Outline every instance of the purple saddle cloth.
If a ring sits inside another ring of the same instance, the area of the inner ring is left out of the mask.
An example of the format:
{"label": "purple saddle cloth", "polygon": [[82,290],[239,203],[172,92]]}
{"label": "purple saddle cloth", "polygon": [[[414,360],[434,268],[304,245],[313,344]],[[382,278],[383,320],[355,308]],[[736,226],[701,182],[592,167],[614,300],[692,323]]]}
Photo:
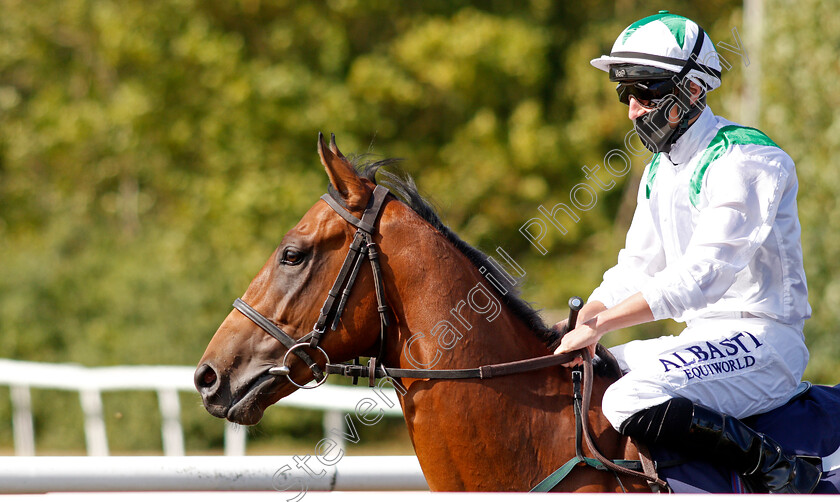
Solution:
{"label": "purple saddle cloth", "polygon": [[[778,442],[786,452],[801,455],[817,456],[823,458],[823,475],[815,493],[840,494],[840,385],[834,387],[815,385],[783,406],[772,411],[742,420],[755,430],[766,434]],[[746,489],[738,476],[728,469],[703,461],[690,461],[676,465],[670,465],[685,456],[664,449],[650,449],[654,458],[660,465],[659,472],[676,493],[744,493]]]}

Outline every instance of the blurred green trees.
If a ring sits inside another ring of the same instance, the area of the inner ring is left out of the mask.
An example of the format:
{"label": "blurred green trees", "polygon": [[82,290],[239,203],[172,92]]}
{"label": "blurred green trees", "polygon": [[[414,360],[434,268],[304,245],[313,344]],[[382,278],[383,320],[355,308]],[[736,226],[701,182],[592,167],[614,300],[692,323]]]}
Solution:
{"label": "blurred green trees", "polygon": [[[305,2],[245,0],[234,1],[0,0],[0,357],[87,364],[194,364],[229,308],[284,234],[325,189],[326,181],[314,150],[317,131],[334,132],[343,151],[404,158],[402,166],[439,206],[442,218],[468,241],[490,252],[501,245],[528,271],[523,296],[542,309],[559,309],[571,294],[588,295],[621,247],[644,158],[632,155],[632,165],[563,236],[550,228],[545,257],[517,230],[543,206],[569,201],[571,189],[585,180],[582,166],[604,165],[604,155],[623,145],[631,126],[606,77],[587,63],[607,50],[625,25],[656,10],[629,0],[576,3],[533,0],[526,2],[435,0],[416,2],[337,0]],[[763,111],[757,124],[794,157],[800,174],[803,241],[816,316],[805,327],[814,354],[809,376],[824,383],[840,380],[835,332],[840,275],[832,252],[840,247],[836,226],[838,171],[830,167],[837,148],[838,19],[819,0],[807,0],[809,8],[788,9],[784,0],[767,0],[765,7]],[[671,2],[670,11],[696,19],[717,40],[732,43],[732,27],[744,33],[740,2],[717,0],[703,3]],[[724,74],[724,87],[708,97],[714,112],[738,121],[747,65],[724,52],[735,66]],[[664,322],[615,335],[613,342],[672,331],[678,327]],[[0,403],[0,421],[9,415]]]}
{"label": "blurred green trees", "polygon": [[814,0],[797,3],[797,9],[789,9],[790,4],[783,0],[767,0],[765,7],[768,14],[764,32],[765,49],[761,120],[763,128],[777,138],[796,162],[800,185],[799,198],[800,220],[803,227],[803,250],[809,287],[809,299],[814,312],[813,318],[806,323],[806,336],[812,356],[807,375],[819,382],[837,383],[840,378],[840,285],[840,263],[837,258],[840,247],[840,168],[840,118],[836,112],[840,107],[840,65],[837,60],[840,49],[840,18],[833,13],[830,4]]}

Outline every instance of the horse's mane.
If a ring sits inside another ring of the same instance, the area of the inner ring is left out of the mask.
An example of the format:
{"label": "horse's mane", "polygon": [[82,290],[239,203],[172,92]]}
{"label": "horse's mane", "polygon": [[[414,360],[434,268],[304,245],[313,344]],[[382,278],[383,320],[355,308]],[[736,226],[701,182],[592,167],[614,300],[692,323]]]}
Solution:
{"label": "horse's mane", "polygon": [[[348,159],[362,177],[376,184],[377,173],[382,179],[382,185],[411,208],[415,213],[431,225],[462,253],[466,256],[477,269],[494,270],[486,254],[465,242],[443,223],[430,202],[421,196],[412,176],[405,174],[399,176],[389,171],[379,169],[395,166],[400,159],[387,159],[372,161],[363,156],[352,156]],[[503,295],[498,295],[513,314],[523,322],[548,348],[561,336],[559,332],[547,326],[536,309],[519,297],[519,291],[513,288]],[[330,185],[329,190],[337,200],[341,200]]]}

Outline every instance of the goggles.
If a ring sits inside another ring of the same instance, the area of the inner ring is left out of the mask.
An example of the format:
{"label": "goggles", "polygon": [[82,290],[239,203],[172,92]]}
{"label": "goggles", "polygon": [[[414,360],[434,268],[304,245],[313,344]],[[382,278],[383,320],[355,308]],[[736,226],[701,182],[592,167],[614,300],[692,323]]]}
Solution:
{"label": "goggles", "polygon": [[662,80],[656,80],[629,82],[622,82],[617,85],[616,90],[620,102],[629,105],[631,95],[642,105],[647,108],[655,108],[667,96],[672,94],[677,86],[675,82],[671,79],[666,79]]}

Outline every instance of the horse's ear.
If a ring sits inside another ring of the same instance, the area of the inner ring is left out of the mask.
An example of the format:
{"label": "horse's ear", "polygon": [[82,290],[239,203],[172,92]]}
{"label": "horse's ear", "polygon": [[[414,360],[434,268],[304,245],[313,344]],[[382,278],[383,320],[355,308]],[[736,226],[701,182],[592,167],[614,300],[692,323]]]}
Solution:
{"label": "horse's ear", "polygon": [[346,160],[345,156],[341,153],[337,146],[335,139],[335,134],[331,132],[331,137],[329,147],[330,150],[341,159]]}
{"label": "horse's ear", "polygon": [[369,191],[355,170],[337,148],[333,134],[329,147],[326,143],[323,134],[319,133],[318,146],[318,153],[332,185],[338,192],[344,200],[349,208],[360,208],[364,206]]}

